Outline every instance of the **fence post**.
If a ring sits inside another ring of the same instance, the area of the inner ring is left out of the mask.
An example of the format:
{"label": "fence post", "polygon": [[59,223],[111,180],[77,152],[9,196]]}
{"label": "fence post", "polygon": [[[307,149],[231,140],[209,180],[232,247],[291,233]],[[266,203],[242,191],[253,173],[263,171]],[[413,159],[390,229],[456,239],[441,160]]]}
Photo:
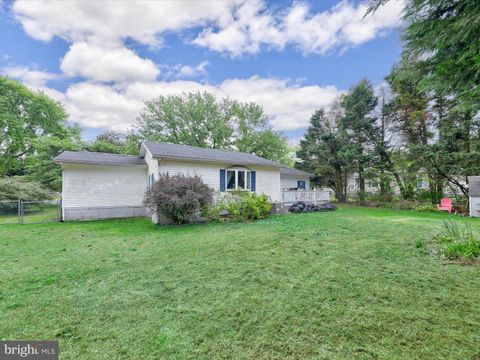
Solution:
{"label": "fence post", "polygon": [[21,216],[21,224],[24,224],[24,204],[23,200],[20,200]]}
{"label": "fence post", "polygon": [[18,199],[17,204],[18,223],[21,224],[23,223],[22,218],[22,204],[20,199]]}

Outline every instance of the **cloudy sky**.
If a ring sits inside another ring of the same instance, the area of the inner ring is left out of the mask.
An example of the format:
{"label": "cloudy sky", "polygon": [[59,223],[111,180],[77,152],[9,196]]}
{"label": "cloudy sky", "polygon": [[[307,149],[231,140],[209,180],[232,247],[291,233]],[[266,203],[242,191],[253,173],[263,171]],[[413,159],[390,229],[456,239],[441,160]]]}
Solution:
{"label": "cloudy sky", "polygon": [[392,0],[374,14],[364,17],[367,3],[355,1],[264,1],[260,0],[208,1],[124,1],[120,2],[68,1],[0,1],[0,73],[19,80],[33,89],[41,90],[65,105],[72,122],[77,122],[85,129],[84,138],[91,139],[103,129],[126,131],[132,126],[145,100],[160,95],[200,90],[245,101],[253,101],[262,105],[275,129],[282,130],[293,142],[302,135],[313,111],[332,102],[336,96],[365,76],[377,85],[399,58],[401,48],[399,37],[401,2]]}

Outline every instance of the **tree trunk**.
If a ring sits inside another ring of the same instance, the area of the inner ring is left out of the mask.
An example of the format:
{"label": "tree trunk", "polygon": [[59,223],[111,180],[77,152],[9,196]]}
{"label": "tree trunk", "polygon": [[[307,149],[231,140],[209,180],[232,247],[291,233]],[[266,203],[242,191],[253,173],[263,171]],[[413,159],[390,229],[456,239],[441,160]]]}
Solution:
{"label": "tree trunk", "polygon": [[335,169],[336,174],[335,189],[336,193],[336,197],[339,202],[345,202],[346,200],[346,193],[344,190],[344,186],[342,173],[341,169],[337,168],[338,169]]}
{"label": "tree trunk", "polygon": [[381,169],[380,176],[380,194],[382,199],[384,200],[388,200],[389,196],[390,185],[388,177],[386,174],[384,169]]}
{"label": "tree trunk", "polygon": [[365,201],[365,186],[364,169],[362,165],[359,165],[358,171],[359,175],[359,192],[358,190],[359,200],[361,201]]}

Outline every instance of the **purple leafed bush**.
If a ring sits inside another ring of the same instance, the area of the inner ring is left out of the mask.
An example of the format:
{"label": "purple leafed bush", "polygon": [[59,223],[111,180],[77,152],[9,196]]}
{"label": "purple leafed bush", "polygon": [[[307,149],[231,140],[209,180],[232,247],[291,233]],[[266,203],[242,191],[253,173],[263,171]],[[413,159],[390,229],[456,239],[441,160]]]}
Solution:
{"label": "purple leafed bush", "polygon": [[212,202],[213,190],[209,187],[197,176],[191,177],[180,174],[171,176],[168,174],[161,174],[158,179],[151,188],[146,191],[145,199],[145,203],[148,208],[155,212],[160,213],[169,218],[176,224],[181,224],[190,222],[197,216]]}

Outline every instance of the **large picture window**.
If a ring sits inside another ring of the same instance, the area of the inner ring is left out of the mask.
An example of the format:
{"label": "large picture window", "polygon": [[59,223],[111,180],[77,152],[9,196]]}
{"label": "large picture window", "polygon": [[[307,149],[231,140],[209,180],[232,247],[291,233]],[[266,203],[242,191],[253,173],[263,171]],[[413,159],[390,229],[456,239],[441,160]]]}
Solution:
{"label": "large picture window", "polygon": [[235,190],[236,188],[236,171],[232,170],[227,170],[226,173],[227,181],[226,179],[227,186],[227,190]]}
{"label": "large picture window", "polygon": [[231,191],[236,190],[251,190],[251,172],[247,170],[226,170],[226,189]]}

